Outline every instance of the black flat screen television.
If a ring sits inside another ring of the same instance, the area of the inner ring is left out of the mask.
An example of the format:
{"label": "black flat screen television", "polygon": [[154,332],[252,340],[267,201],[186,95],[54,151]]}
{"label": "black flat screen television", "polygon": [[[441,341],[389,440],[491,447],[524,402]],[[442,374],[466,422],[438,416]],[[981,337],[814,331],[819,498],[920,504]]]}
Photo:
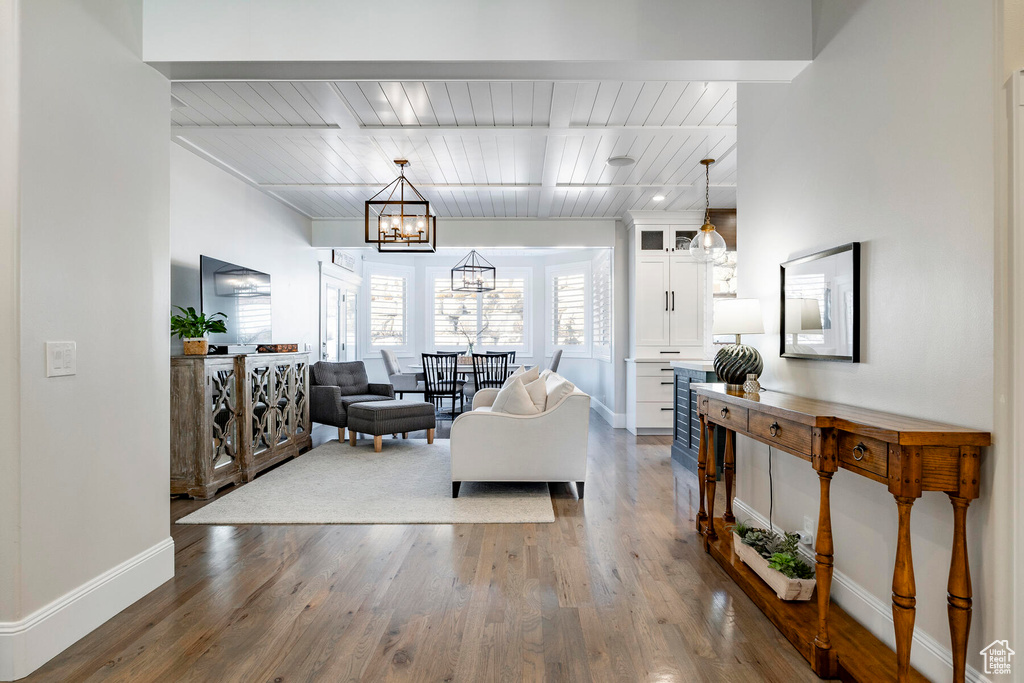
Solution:
{"label": "black flat screen television", "polygon": [[262,344],[271,342],[271,275],[202,255],[200,259],[202,312],[207,315],[222,311],[227,317],[226,323],[227,333],[209,334],[209,342],[216,345],[235,344]]}

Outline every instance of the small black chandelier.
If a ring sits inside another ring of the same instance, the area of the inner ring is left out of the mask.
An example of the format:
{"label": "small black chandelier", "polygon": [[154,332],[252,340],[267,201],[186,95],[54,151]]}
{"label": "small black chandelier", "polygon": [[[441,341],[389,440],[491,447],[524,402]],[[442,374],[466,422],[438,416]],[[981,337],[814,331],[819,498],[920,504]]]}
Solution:
{"label": "small black chandelier", "polygon": [[[404,176],[404,168],[410,164],[406,159],[395,159],[394,163],[400,167],[400,175],[375,195],[365,202],[365,243],[374,244],[379,252],[403,253],[434,253],[436,249],[436,217],[431,215],[429,203]],[[406,200],[406,186],[410,191]]]}
{"label": "small black chandelier", "polygon": [[473,292],[492,291],[496,289],[496,268],[474,250],[469,253],[456,266],[451,269],[451,291]]}

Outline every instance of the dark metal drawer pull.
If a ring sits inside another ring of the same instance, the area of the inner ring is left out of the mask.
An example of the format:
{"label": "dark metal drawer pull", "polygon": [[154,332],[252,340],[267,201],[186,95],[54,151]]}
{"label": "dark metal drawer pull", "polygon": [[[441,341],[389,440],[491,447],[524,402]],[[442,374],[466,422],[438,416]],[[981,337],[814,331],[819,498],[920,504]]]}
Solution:
{"label": "dark metal drawer pull", "polygon": [[780,425],[776,422],[773,422],[769,427],[769,432],[772,437],[777,437],[780,429]]}
{"label": "dark metal drawer pull", "polygon": [[678,354],[682,352],[680,351],[661,351],[658,353],[665,354]]}
{"label": "dark metal drawer pull", "polygon": [[865,444],[862,442],[853,448],[854,458],[857,461],[861,461],[864,457],[866,453],[867,448]]}
{"label": "dark metal drawer pull", "polygon": [[667,408],[662,408],[659,410],[664,411],[671,411],[675,409],[671,407]]}
{"label": "dark metal drawer pull", "polygon": [[721,410],[721,417],[725,418],[726,417],[727,417],[729,411],[728,408],[724,407]]}
{"label": "dark metal drawer pull", "polygon": [[674,383],[672,382],[661,382],[661,385],[671,385]]}
{"label": "dark metal drawer pull", "polygon": [[672,372],[673,370],[673,368],[661,368],[660,371],[665,372]]}

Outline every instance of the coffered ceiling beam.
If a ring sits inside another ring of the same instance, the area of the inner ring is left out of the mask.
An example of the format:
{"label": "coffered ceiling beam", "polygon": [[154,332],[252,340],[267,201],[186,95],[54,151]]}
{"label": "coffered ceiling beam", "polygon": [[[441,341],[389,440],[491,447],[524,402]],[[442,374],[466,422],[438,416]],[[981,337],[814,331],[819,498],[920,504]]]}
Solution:
{"label": "coffered ceiling beam", "polygon": [[789,82],[812,62],[809,55],[806,59],[694,60],[570,61],[398,61],[374,62],[362,60],[349,62],[309,61],[167,61],[146,59],[147,63],[172,81],[397,81],[444,81],[457,80],[480,81],[607,81],[651,81]]}

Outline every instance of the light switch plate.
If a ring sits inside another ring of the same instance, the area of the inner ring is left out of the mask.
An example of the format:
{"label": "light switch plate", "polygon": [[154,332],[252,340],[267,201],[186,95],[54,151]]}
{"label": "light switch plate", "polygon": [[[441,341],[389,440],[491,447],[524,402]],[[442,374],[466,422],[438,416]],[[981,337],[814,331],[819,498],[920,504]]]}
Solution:
{"label": "light switch plate", "polygon": [[51,377],[75,375],[77,370],[76,342],[46,342],[46,376]]}

